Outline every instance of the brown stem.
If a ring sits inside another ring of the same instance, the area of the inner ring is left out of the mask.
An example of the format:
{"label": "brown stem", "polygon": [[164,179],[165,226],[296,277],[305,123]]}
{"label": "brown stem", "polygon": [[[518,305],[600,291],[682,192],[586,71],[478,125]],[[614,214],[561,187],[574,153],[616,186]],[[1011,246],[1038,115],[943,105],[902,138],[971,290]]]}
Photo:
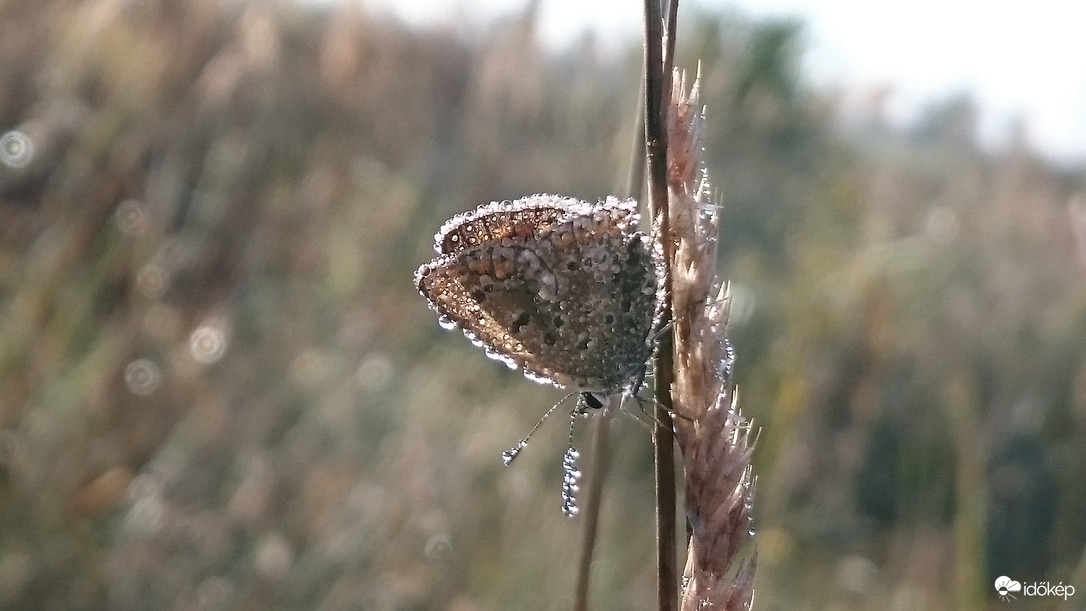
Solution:
{"label": "brown stem", "polygon": [[[665,265],[663,281],[666,289],[666,299],[661,324],[666,325],[671,321],[671,263],[674,252],[668,213],[666,109],[671,87],[671,68],[664,65],[662,20],[660,0],[645,0],[645,132],[648,173],[649,206],[654,222],[653,230],[662,243]],[[676,559],[676,514],[675,507],[676,491],[673,429],[671,417],[671,389],[673,378],[673,343],[670,333],[665,333],[658,343],[654,359],[656,412],[656,425],[653,432],[656,486],[658,603],[660,611],[670,611],[677,608],[678,594]],[[669,47],[674,43],[674,15],[669,22]],[[677,0],[673,0],[673,9],[677,9]]]}
{"label": "brown stem", "polygon": [[595,431],[592,454],[593,459],[589,476],[584,515],[584,525],[577,576],[574,607],[575,611],[587,611],[591,564],[597,539],[599,518],[602,502],[602,490],[610,460],[611,449],[608,438],[611,422],[616,411],[613,403],[595,419]]}

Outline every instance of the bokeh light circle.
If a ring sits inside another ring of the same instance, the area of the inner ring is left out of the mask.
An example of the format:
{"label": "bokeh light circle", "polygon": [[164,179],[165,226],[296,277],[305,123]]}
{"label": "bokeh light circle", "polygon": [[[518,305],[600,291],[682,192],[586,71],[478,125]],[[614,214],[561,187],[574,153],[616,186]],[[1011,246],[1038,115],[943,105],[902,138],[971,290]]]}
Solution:
{"label": "bokeh light circle", "polygon": [[214,363],[221,359],[227,349],[227,339],[225,331],[220,327],[213,325],[202,325],[192,332],[189,339],[189,348],[191,356],[198,362],[205,365]]}
{"label": "bokeh light circle", "polygon": [[29,164],[34,158],[34,143],[24,132],[13,130],[0,135],[0,163],[12,168],[22,168]]}
{"label": "bokeh light circle", "polygon": [[147,396],[153,393],[160,386],[162,379],[162,371],[152,360],[142,358],[131,362],[125,368],[124,380],[127,388],[134,394],[141,396]]}

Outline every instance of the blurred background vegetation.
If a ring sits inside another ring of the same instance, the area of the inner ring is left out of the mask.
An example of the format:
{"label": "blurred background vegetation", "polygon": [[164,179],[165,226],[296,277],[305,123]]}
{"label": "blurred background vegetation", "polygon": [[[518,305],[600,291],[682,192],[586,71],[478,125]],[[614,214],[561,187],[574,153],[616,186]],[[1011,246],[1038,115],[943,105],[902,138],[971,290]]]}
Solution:
{"label": "blurred background vegetation", "polygon": [[[409,28],[352,6],[200,0],[178,4],[145,0],[8,0],[0,3],[0,439],[0,608],[14,609],[568,609],[580,526],[558,511],[564,426],[550,423],[511,469],[499,457],[561,395],[487,359],[458,334],[443,333],[411,284],[412,270],[430,257],[432,234],[446,217],[486,201],[558,191],[588,199],[621,192],[633,143],[640,47],[604,51],[589,36],[561,52],[547,51],[536,37],[533,11],[486,28]],[[800,23],[692,13],[681,16],[679,61],[691,69],[701,59],[710,175],[724,207],[721,267],[735,285],[734,332],[742,409],[762,427],[755,460],[760,550],[756,605],[763,609],[999,608],[990,583],[999,575],[1086,587],[1086,186],[1083,167],[1046,164],[1023,137],[1002,151],[980,150],[976,141],[977,108],[966,95],[937,102],[908,130],[888,124],[878,95],[844,128],[837,93],[811,89],[799,71],[803,37]],[[596,609],[648,609],[654,589],[650,450],[647,432],[631,418],[617,418],[593,597]]]}

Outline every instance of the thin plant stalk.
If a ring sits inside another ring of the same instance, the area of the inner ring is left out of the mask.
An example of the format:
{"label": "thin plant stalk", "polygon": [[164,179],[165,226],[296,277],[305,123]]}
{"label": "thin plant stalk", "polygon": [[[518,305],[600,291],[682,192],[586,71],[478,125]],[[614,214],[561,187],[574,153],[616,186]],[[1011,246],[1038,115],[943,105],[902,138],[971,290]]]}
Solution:
{"label": "thin plant stalk", "polygon": [[591,467],[587,483],[587,493],[583,512],[584,522],[577,573],[577,580],[573,607],[575,611],[586,611],[588,607],[588,598],[590,586],[591,566],[597,540],[599,519],[602,503],[602,491],[610,461],[611,451],[609,440],[610,426],[616,412],[613,397],[611,403],[595,420]]}
{"label": "thin plant stalk", "polygon": [[[665,288],[665,302],[660,325],[668,325],[671,320],[670,262],[673,258],[673,242],[670,228],[667,179],[667,157],[666,110],[670,91],[671,68],[664,64],[664,22],[659,0],[645,0],[644,80],[645,86],[645,135],[648,178],[649,207],[653,220],[653,231],[661,241],[665,266],[662,280]],[[678,598],[676,554],[676,492],[673,429],[671,414],[671,399],[673,348],[671,333],[664,333],[658,342],[654,358],[655,426],[653,432],[657,529],[657,580],[658,608],[662,611],[676,610]],[[668,44],[674,43],[674,17],[669,23]]]}

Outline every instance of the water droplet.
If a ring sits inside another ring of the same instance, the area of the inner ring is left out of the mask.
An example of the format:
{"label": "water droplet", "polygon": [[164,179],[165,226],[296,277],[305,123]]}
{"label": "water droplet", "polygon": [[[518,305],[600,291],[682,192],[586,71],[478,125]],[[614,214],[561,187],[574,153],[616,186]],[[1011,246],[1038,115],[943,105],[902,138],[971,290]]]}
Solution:
{"label": "water droplet", "polygon": [[502,452],[502,457],[503,461],[506,466],[510,465],[522,449],[526,446],[526,440],[521,440],[517,445],[509,450]]}
{"label": "water droplet", "polygon": [[162,371],[153,361],[144,358],[130,362],[125,369],[124,380],[127,387],[132,393],[141,396],[147,396],[153,393],[160,385],[162,378]]}
{"label": "water droplet", "polygon": [[0,163],[12,168],[22,168],[29,164],[34,158],[34,142],[24,133],[17,130],[12,130],[0,136]]}
{"label": "water droplet", "polygon": [[205,365],[215,363],[225,354],[227,347],[227,340],[225,331],[221,327],[211,324],[207,324],[197,328],[189,337],[189,347],[191,355],[196,361]]}
{"label": "water droplet", "polygon": [[579,511],[576,501],[576,495],[579,490],[579,480],[581,473],[576,467],[576,463],[579,453],[571,445],[567,450],[563,458],[563,466],[564,474],[562,488],[562,497],[563,501],[562,508],[563,513],[568,517],[574,517]]}
{"label": "water droplet", "polygon": [[524,376],[529,380],[537,383],[549,385],[554,385],[553,381],[549,378],[544,376],[538,375],[528,371],[524,371]]}
{"label": "water droplet", "polygon": [[730,379],[733,373],[735,358],[735,351],[730,341],[726,339],[724,341],[724,354],[722,359],[721,368],[725,379]]}

